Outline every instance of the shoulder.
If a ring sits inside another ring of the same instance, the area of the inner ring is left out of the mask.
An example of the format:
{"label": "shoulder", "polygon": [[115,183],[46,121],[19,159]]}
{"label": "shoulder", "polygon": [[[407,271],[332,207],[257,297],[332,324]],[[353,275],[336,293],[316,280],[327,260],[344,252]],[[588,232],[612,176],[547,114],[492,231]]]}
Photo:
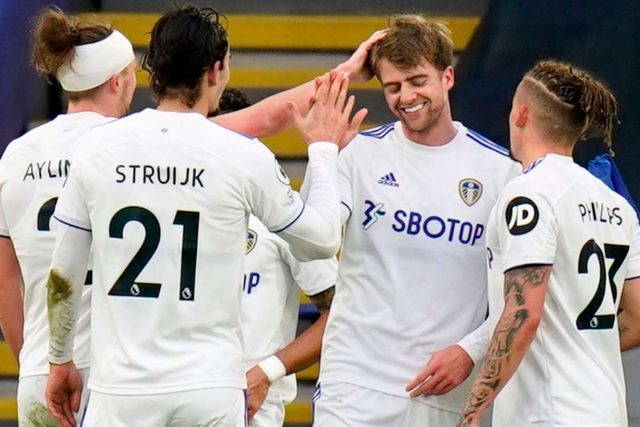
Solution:
{"label": "shoulder", "polygon": [[576,182],[584,178],[579,167],[572,165],[568,167],[556,164],[555,159],[548,159],[545,157],[534,162],[519,175],[514,178],[505,185],[502,194],[502,200],[523,197],[536,200],[551,207],[555,206],[564,196],[569,191],[576,185]]}
{"label": "shoulder", "polygon": [[368,129],[359,133],[358,135],[365,138],[378,139],[382,139],[388,135],[395,130],[395,126],[396,122],[392,122],[377,126],[373,128]]}
{"label": "shoulder", "polygon": [[7,146],[3,154],[3,158],[7,158],[16,154],[27,148],[32,147],[42,141],[46,140],[48,136],[57,131],[57,129],[52,120],[39,126],[27,132],[21,136],[11,141]]}
{"label": "shoulder", "polygon": [[467,144],[468,149],[473,150],[479,155],[498,163],[509,165],[517,163],[510,158],[508,149],[477,132],[472,129],[464,127],[460,128],[464,135],[463,135]]}
{"label": "shoulder", "polygon": [[396,131],[396,122],[390,122],[358,133],[354,138],[340,153],[341,157],[347,157],[356,152],[369,151],[374,151],[385,145],[389,142],[391,137]]}

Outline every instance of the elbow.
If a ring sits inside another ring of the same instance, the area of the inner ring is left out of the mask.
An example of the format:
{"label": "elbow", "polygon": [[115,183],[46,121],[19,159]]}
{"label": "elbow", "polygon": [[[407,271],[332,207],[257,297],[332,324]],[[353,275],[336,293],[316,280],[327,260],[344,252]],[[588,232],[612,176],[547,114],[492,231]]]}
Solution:
{"label": "elbow", "polygon": [[315,246],[308,254],[309,260],[313,260],[328,259],[335,256],[340,246],[340,240],[320,244]]}
{"label": "elbow", "polygon": [[328,259],[335,256],[340,246],[340,239],[328,239],[324,241],[317,241],[313,243],[307,242],[301,245],[297,244],[292,245],[291,248],[294,255],[297,259],[304,262],[324,259]]}

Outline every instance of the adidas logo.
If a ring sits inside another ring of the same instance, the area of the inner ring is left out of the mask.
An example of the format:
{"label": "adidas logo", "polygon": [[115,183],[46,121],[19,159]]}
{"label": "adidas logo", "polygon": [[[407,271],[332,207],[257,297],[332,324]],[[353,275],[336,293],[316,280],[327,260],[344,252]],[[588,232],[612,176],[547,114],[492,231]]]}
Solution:
{"label": "adidas logo", "polygon": [[388,174],[383,176],[378,180],[378,184],[386,185],[394,187],[399,187],[399,185],[392,171]]}

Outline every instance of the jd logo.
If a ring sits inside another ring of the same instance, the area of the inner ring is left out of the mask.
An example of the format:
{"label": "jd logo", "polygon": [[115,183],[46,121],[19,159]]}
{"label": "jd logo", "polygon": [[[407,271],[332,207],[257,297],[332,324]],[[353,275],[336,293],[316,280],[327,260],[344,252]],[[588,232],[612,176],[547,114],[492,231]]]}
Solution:
{"label": "jd logo", "polygon": [[506,221],[509,232],[513,235],[520,235],[525,234],[534,229],[537,224],[539,216],[538,208],[532,200],[526,197],[517,197],[512,200],[509,203],[506,210]]}

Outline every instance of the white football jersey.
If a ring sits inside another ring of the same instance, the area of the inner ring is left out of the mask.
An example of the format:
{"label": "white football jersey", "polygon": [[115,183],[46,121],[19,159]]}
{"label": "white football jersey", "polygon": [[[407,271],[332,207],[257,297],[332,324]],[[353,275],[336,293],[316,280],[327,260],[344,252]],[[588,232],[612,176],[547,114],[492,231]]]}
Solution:
{"label": "white football jersey", "polygon": [[[437,148],[413,143],[404,136],[400,121],[359,134],[341,153],[339,160],[339,180],[342,202],[350,212],[345,228],[335,296],[324,337],[320,381],[351,383],[398,396],[408,396],[405,387],[426,365],[433,352],[458,342],[482,323],[487,313],[487,296],[484,240],[486,220],[499,192],[510,179],[519,173],[521,167],[509,158],[506,150],[456,122],[457,134],[449,143]],[[461,411],[471,380],[445,396],[428,398],[428,404],[453,411]]]}
{"label": "white football jersey", "polygon": [[620,297],[625,279],[640,276],[640,230],[635,212],[627,202],[584,169],[574,163],[571,157],[547,154],[505,187],[490,217],[487,234],[487,255],[489,270],[489,290],[491,321],[497,321],[504,307],[504,272],[512,268],[533,264],[553,265],[541,321],[531,347],[515,373],[495,400],[493,426],[533,425],[602,426],[627,426],[624,384],[616,316]]}
{"label": "white football jersey", "polygon": [[[245,351],[245,369],[248,370],[264,359],[286,346],[295,338],[298,316],[300,289],[307,295],[315,295],[328,289],[336,283],[337,261],[333,259],[300,262],[291,254],[288,243],[267,229],[256,217],[250,216],[247,238],[247,251],[243,284],[243,296],[241,304],[241,320]],[[277,395],[279,401],[287,403],[293,400],[296,394],[296,386],[295,375],[289,375],[272,384],[268,392]]]}
{"label": "white football jersey", "polygon": [[248,214],[253,211],[273,232],[285,229],[300,216],[305,204],[288,184],[288,179],[270,151],[261,143],[216,125],[197,113],[166,112],[149,109],[97,128],[87,134],[73,160],[73,165],[54,214],[57,219],[71,226],[92,231],[94,283],[92,297],[92,357],[89,387],[102,393],[121,394],[144,394],[165,393],[214,387],[245,387],[239,319]]}
{"label": "white football jersey", "polygon": [[[95,112],[80,112],[58,116],[53,120],[34,129],[11,143],[5,151],[0,162],[0,234],[11,238],[19,262],[24,283],[24,341],[20,354],[20,377],[49,374],[49,366],[47,358],[49,335],[47,316],[47,295],[46,284],[54,245],[57,222],[51,220],[59,193],[70,168],[71,157],[78,145],[78,138],[92,127],[115,119],[105,117]],[[85,286],[77,332],[75,339],[74,359],[77,368],[87,368],[90,361],[89,326],[89,310],[90,286]]]}

